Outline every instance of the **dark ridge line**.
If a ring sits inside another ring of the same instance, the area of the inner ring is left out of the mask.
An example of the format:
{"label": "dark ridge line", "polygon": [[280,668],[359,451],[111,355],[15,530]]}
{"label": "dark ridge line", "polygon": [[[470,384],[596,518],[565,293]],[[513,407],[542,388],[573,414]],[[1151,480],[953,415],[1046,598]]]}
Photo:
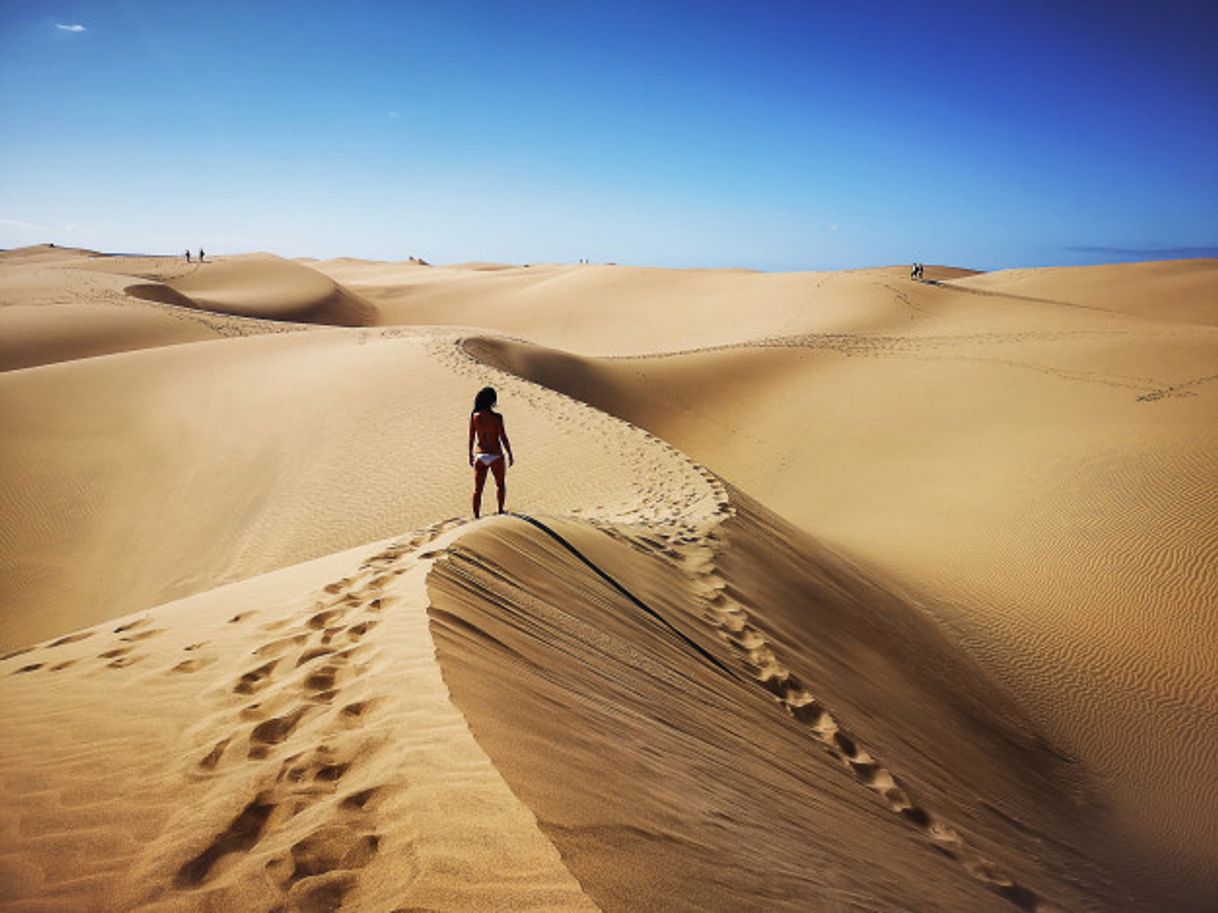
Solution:
{"label": "dark ridge line", "polygon": [[632,593],[588,558],[560,534],[542,522],[531,516],[510,511],[507,515],[521,520],[542,531],[576,558],[616,591],[656,620],[690,647],[721,671],[737,681],[744,681],[735,671],[671,623],[660,614]]}

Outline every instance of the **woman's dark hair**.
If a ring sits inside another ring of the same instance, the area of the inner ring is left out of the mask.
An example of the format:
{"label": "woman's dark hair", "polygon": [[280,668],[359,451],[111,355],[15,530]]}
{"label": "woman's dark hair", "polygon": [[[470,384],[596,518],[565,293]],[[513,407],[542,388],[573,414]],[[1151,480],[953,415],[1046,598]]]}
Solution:
{"label": "woman's dark hair", "polygon": [[474,401],[473,412],[477,412],[484,411],[495,405],[497,398],[496,390],[488,386],[481,389],[477,394]]}

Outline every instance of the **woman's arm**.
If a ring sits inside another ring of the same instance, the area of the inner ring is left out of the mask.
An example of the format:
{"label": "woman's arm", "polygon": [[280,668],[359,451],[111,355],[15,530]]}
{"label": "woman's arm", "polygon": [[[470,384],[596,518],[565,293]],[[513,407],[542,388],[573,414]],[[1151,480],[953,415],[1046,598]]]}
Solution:
{"label": "woman's arm", "polygon": [[474,444],[476,432],[474,418],[471,413],[469,429],[468,454],[469,465],[472,467],[474,463]]}
{"label": "woman's arm", "polygon": [[500,439],[507,454],[508,458],[508,466],[514,465],[514,458],[512,452],[511,445],[506,432],[505,423],[501,416],[500,423]]}

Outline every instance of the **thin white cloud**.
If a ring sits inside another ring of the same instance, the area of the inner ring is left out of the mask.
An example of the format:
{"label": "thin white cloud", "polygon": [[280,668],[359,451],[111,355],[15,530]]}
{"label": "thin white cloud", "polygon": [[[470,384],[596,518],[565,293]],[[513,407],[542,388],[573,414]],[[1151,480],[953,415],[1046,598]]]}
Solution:
{"label": "thin white cloud", "polygon": [[86,30],[85,26],[77,23],[67,24],[56,23],[56,29],[78,33]]}
{"label": "thin white cloud", "polygon": [[396,119],[400,116],[398,111],[390,111],[387,116],[391,119]]}
{"label": "thin white cloud", "polygon": [[834,232],[838,231],[840,227],[838,223],[831,223],[828,227],[828,231]]}
{"label": "thin white cloud", "polygon": [[23,220],[0,218],[0,226],[5,226],[26,229],[35,229],[39,227]]}

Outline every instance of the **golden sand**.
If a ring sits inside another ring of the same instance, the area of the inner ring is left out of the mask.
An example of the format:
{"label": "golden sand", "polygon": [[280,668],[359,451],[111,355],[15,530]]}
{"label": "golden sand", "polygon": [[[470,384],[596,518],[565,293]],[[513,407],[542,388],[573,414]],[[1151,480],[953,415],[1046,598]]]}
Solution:
{"label": "golden sand", "polygon": [[[989,272],[933,268],[917,283],[901,268],[794,274],[583,266],[291,261],[255,254],[202,263],[33,247],[0,254],[0,648],[0,910],[1213,910],[1218,891],[1218,261]],[[508,472],[510,516],[470,520],[464,434],[473,392],[495,385],[519,463]]]}

